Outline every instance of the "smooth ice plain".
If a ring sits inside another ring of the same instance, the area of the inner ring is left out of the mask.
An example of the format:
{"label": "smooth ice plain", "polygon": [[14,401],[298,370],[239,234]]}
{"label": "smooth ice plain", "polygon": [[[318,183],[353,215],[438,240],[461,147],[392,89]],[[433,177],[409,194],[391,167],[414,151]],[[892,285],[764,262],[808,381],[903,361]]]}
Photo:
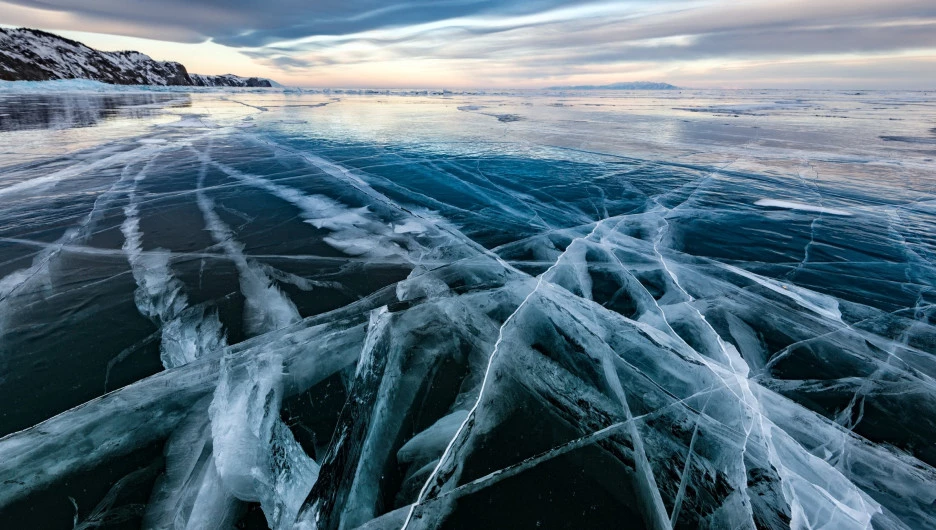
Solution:
{"label": "smooth ice plain", "polygon": [[84,83],[0,84],[0,528],[267,528],[276,529],[589,528],[936,529],[936,93],[716,91],[434,93],[430,92],[146,91]]}

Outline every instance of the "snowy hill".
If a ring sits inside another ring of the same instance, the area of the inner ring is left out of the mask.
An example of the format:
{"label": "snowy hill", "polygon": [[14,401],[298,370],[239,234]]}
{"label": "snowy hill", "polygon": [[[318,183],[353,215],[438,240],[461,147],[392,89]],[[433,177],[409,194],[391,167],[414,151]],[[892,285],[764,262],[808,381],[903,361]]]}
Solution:
{"label": "snowy hill", "polygon": [[22,28],[12,29],[0,28],[0,80],[13,81],[42,81],[60,79],[89,79],[111,84],[130,85],[188,86],[271,87],[275,84],[268,79],[254,78],[245,78],[228,74],[221,76],[190,75],[181,63],[157,61],[144,54],[132,51],[110,52],[97,51],[81,43],[39,30]]}
{"label": "snowy hill", "polygon": [[281,85],[268,79],[253,77],[247,78],[231,74],[215,75],[189,74],[193,86],[215,86],[238,87],[274,87]]}

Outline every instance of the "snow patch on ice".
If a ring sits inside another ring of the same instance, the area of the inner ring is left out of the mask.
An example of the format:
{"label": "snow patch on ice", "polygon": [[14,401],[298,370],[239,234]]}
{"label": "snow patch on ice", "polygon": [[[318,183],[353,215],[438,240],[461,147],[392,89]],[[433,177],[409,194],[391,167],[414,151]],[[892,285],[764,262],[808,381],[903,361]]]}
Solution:
{"label": "snow patch on ice", "polygon": [[768,199],[762,199],[753,203],[758,206],[780,208],[797,210],[843,216],[852,216],[852,213],[844,210],[812,205],[791,201]]}
{"label": "snow patch on ice", "polygon": [[182,115],[178,121],[160,125],[160,127],[183,128],[213,128],[216,126],[197,115]]}

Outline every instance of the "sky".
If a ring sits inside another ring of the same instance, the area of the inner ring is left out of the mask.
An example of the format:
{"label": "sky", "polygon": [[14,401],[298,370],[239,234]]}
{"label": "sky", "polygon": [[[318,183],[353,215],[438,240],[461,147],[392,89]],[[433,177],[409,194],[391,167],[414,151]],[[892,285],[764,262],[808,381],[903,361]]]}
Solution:
{"label": "sky", "polygon": [[156,59],[181,61],[190,72],[208,74],[232,73],[271,78],[287,85],[318,87],[449,88],[539,88],[557,85],[602,84],[626,81],[658,81],[695,88],[936,89],[936,0],[439,0],[0,0],[0,24],[37,28],[55,32],[101,50],[138,50]]}

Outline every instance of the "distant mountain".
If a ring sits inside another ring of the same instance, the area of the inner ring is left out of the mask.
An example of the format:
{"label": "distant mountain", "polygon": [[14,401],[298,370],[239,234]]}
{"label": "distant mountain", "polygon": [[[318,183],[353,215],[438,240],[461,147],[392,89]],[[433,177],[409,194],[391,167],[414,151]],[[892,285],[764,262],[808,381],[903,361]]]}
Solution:
{"label": "distant mountain", "polygon": [[624,82],[605,85],[590,85],[568,86],[559,86],[549,87],[549,90],[672,90],[680,88],[667,83],[653,82],[642,82]]}
{"label": "distant mountain", "polygon": [[184,66],[177,62],[156,61],[144,54],[132,51],[110,52],[97,51],[81,43],[39,30],[22,28],[12,29],[0,28],[0,80],[11,81],[42,81],[60,79],[88,79],[111,84],[128,85],[269,87],[276,86],[274,82],[261,78],[245,78],[229,74],[217,76],[189,74]]}
{"label": "distant mountain", "polygon": [[231,74],[215,75],[189,74],[193,86],[216,86],[239,87],[262,87],[266,88],[283,86],[268,79],[255,77],[247,78]]}

